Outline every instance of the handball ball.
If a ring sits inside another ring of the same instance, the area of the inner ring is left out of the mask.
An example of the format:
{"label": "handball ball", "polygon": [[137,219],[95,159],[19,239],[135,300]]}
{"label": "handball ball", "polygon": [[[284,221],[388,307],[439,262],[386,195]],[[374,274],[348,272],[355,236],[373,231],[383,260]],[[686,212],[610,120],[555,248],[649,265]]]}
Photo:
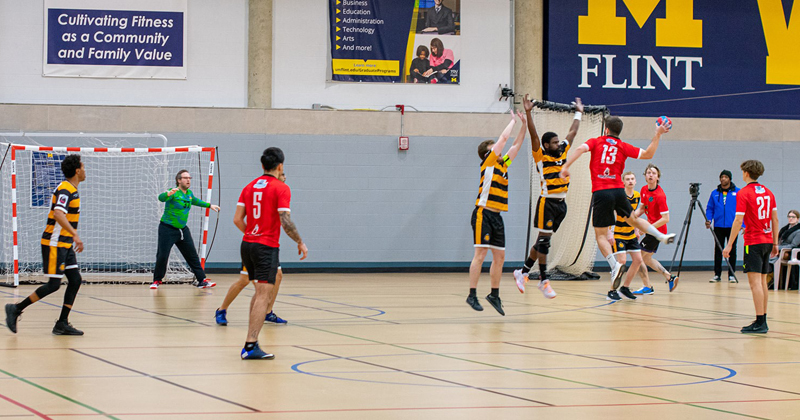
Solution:
{"label": "handball ball", "polygon": [[670,118],[666,116],[661,116],[657,119],[656,124],[658,126],[665,126],[669,131],[672,127],[672,122]]}

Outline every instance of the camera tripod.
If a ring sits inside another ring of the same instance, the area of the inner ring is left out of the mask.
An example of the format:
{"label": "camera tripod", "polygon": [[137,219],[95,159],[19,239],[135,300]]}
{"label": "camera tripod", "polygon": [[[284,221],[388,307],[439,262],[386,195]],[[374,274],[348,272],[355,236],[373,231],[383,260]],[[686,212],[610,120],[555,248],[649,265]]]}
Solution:
{"label": "camera tripod", "polygon": [[[669,270],[672,273],[679,247],[681,249],[681,253],[676,276],[680,277],[681,270],[685,252],[686,245],[691,224],[692,217],[695,206],[699,209],[705,222],[709,222],[706,216],[706,212],[698,200],[700,183],[690,183],[690,191],[691,199],[687,213],[680,232],[676,240],[676,247]],[[714,239],[717,248],[722,252],[723,248],[715,234],[711,230],[711,234]],[[733,268],[727,258],[723,258],[728,268],[729,273],[733,273],[734,278],[736,278]],[[683,246],[681,248],[681,242],[683,242]]]}

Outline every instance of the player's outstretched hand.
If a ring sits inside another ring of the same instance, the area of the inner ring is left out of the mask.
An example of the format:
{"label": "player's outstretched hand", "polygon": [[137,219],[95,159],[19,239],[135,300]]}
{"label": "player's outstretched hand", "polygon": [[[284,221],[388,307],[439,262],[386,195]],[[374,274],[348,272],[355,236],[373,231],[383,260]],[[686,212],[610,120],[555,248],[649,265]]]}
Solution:
{"label": "player's outstretched hand", "polygon": [[583,113],[584,111],[584,106],[580,98],[576,96],[575,101],[575,108],[577,112],[579,112]]}
{"label": "player's outstretched hand", "polygon": [[212,205],[214,204],[210,205],[210,208],[216,212],[219,212],[220,211],[220,207],[216,205]]}
{"label": "player's outstretched hand", "polygon": [[305,260],[303,259],[307,258],[308,253],[308,249],[304,242],[300,242],[298,245],[298,255],[302,255],[301,256],[300,260]]}
{"label": "player's outstretched hand", "polygon": [[532,111],[533,107],[533,103],[529,98],[529,94],[525,94],[524,98],[523,99],[523,106],[526,112],[528,112]]}
{"label": "player's outstretched hand", "polygon": [[666,124],[664,125],[660,125],[656,127],[656,134],[661,135],[669,132],[670,131]]}
{"label": "player's outstretched hand", "polygon": [[527,120],[526,119],[526,114],[521,112],[522,111],[517,111],[517,115],[520,120],[520,122],[524,124]]}
{"label": "player's outstretched hand", "polygon": [[565,180],[570,176],[570,173],[567,167],[562,167],[562,169],[560,173],[559,174],[560,179]]}
{"label": "player's outstretched hand", "polygon": [[80,253],[84,250],[84,244],[80,238],[76,234],[73,238],[73,245],[75,252]]}
{"label": "player's outstretched hand", "polygon": [[180,188],[176,187],[168,191],[168,196],[171,196],[175,194],[179,189]]}

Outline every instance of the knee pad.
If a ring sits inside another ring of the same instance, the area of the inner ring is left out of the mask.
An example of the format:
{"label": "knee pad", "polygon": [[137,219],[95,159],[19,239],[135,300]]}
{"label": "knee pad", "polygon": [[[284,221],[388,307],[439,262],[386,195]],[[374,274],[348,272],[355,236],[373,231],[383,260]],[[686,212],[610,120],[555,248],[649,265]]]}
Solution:
{"label": "knee pad", "polygon": [[82,278],[78,269],[71,269],[65,271],[65,277],[67,278],[68,284],[75,284],[80,285],[82,282]]}
{"label": "knee pad", "polygon": [[49,278],[48,282],[37,289],[36,292],[37,295],[40,299],[50,294],[56,292],[60,288],[61,282],[61,278]]}
{"label": "knee pad", "polygon": [[551,245],[551,236],[540,236],[537,240],[536,244],[534,245],[534,249],[540,254],[546,255],[549,253],[549,249]]}

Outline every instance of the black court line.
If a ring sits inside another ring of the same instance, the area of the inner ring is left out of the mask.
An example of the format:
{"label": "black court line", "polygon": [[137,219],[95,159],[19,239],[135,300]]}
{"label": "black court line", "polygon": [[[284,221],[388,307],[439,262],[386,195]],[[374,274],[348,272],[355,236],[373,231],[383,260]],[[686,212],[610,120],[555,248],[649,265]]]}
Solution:
{"label": "black court line", "polygon": [[100,298],[89,296],[92,299],[98,300],[104,302],[137,310],[153,314],[170,318],[184,321],[209,327],[213,326],[213,325],[188,319],[149,310],[134,306],[124,304]]}
{"label": "black court line", "polygon": [[220,401],[240,407],[253,412],[262,412],[260,410],[220,397],[200,391],[156,376],[127,367],[93,355],[84,352],[73,348],[70,348],[69,350],[113,366],[125,370],[150,378],[157,380],[182,389],[192,392]]}
{"label": "black court line", "polygon": [[378,322],[391,324],[400,325],[400,323],[392,321],[385,320],[372,318],[354,314],[332,310],[324,309],[316,307],[310,306],[294,303],[284,301],[280,301],[281,304],[285,304],[304,308],[327,312],[340,315],[344,315],[352,317],[356,319],[360,319]]}
{"label": "black court line", "polygon": [[[543,351],[553,353],[600,361],[632,367],[636,367],[691,377],[701,379],[712,380],[715,378],[695,374],[649,366],[645,366],[616,360],[593,356],[577,354],[537,347],[509,342],[504,342],[504,344]],[[794,395],[800,395],[800,393],[786,390],[772,388],[724,379],[719,382],[722,382],[739,385],[766,390]]]}
{"label": "black court line", "polygon": [[498,395],[512,398],[532,403],[539,404],[550,407],[554,407],[556,405],[540,401],[526,398],[492,390],[471,385],[435,377],[378,364],[358,359],[353,359],[348,357],[340,356],[300,346],[293,346],[293,347],[320,354],[338,358],[371,366],[419,377],[462,387],[490,393]]}

